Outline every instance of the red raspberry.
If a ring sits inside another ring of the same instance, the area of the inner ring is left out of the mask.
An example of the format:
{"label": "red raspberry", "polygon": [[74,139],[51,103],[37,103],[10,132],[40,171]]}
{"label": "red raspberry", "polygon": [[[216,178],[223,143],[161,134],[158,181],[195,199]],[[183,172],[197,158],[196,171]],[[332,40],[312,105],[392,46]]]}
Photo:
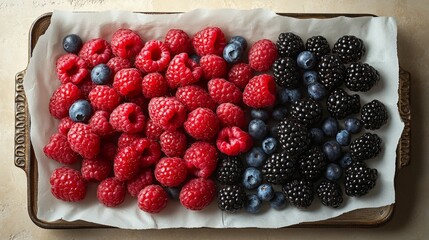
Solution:
{"label": "red raspberry", "polygon": [[88,96],[88,98],[92,106],[95,110],[101,110],[109,112],[112,112],[121,102],[121,97],[115,89],[111,87],[104,85],[99,85],[92,89]]}
{"label": "red raspberry", "polygon": [[243,92],[243,102],[248,106],[254,108],[262,108],[271,106],[275,104],[276,96],[276,87],[275,82],[272,76],[267,74],[264,74],[253,77],[246,86]]}
{"label": "red raspberry", "polygon": [[144,45],[143,41],[139,35],[135,32],[129,29],[118,29],[113,35],[111,41],[111,45],[112,51],[114,55],[124,59],[130,58],[134,58],[140,51]]}
{"label": "red raspberry", "polygon": [[186,86],[178,88],[176,92],[176,97],[179,101],[185,105],[188,111],[192,111],[199,107],[208,108],[212,110],[216,110],[216,104],[212,98],[210,96],[207,91],[202,88],[203,87],[192,85],[188,85],[190,86]]}
{"label": "red raspberry", "polygon": [[216,110],[216,114],[220,122],[223,127],[230,127],[235,126],[239,127],[243,130],[246,126],[246,116],[244,110],[243,110],[239,107],[231,103],[223,103],[218,106]]}
{"label": "red raspberry", "polygon": [[97,156],[100,150],[100,139],[98,135],[92,132],[91,126],[81,123],[75,123],[70,129],[67,135],[67,138],[71,148],[85,158],[93,158]]}
{"label": "red raspberry", "polygon": [[115,177],[119,180],[121,181],[125,181],[131,179],[136,176],[139,172],[140,168],[140,164],[139,157],[140,159],[140,154],[136,149],[135,145],[131,145],[124,148],[119,148],[117,154],[114,159],[113,169]]}
{"label": "red raspberry", "polygon": [[132,66],[132,64],[130,60],[128,59],[117,57],[113,57],[107,62],[107,66],[111,69],[112,73],[112,77],[113,76],[120,70],[127,68],[131,68]]}
{"label": "red raspberry", "polygon": [[220,127],[218,118],[215,113],[211,110],[207,108],[197,108],[188,114],[187,120],[183,124],[186,132],[195,139],[200,140],[210,140],[214,138],[218,132]]}
{"label": "red raspberry", "polygon": [[158,182],[164,186],[169,187],[174,187],[180,185],[186,179],[187,175],[187,170],[185,162],[180,158],[175,157],[171,158],[168,157],[164,157],[157,163],[154,171],[155,177]]}
{"label": "red raspberry", "polygon": [[187,146],[187,142],[186,135],[182,132],[178,130],[174,131],[166,131],[161,134],[160,138],[160,142],[161,148],[165,155],[169,157],[183,157],[184,154]]}
{"label": "red raspberry", "polygon": [[140,161],[143,168],[144,167],[148,167],[157,164],[160,159],[162,155],[161,148],[158,142],[154,141],[149,141],[149,143],[148,147],[146,147],[141,155]]}
{"label": "red raspberry", "polygon": [[82,59],[76,55],[72,54],[65,54],[58,59],[56,63],[56,69],[57,75],[62,84],[70,82],[75,83],[73,84],[78,84],[89,75],[86,62]]}
{"label": "red raspberry", "polygon": [[69,116],[69,109],[72,104],[81,97],[81,93],[79,89],[76,85],[75,85],[71,83],[67,83],[59,86],[52,95],[50,99],[49,106],[49,111],[52,116],[58,119],[61,119]]}
{"label": "red raspberry", "polygon": [[114,161],[113,160],[117,153],[117,145],[114,143],[110,141],[105,140],[101,142],[100,151],[100,157],[106,159],[104,160],[112,161]]}
{"label": "red raspberry", "polygon": [[241,153],[246,152],[251,148],[253,144],[251,136],[246,132],[237,127],[226,127],[219,132],[218,137],[216,143],[218,149],[223,153],[230,156],[235,156]]}
{"label": "red raspberry", "polygon": [[203,77],[204,79],[209,80],[215,78],[223,78],[226,76],[227,70],[227,62],[221,57],[213,54],[209,54],[202,57],[201,58],[199,64],[201,67],[203,71]]}
{"label": "red raspberry", "polygon": [[182,30],[178,29],[170,29],[167,33],[165,37],[164,43],[168,46],[171,53],[171,54],[176,55],[183,52],[190,53],[191,51],[191,40],[187,33]]}
{"label": "red raspberry", "polygon": [[145,124],[145,117],[140,107],[133,103],[123,103],[113,110],[110,116],[110,120],[109,121],[113,128],[118,131],[123,132],[131,133],[135,133],[143,131]]}
{"label": "red raspberry", "polygon": [[57,128],[59,133],[63,134],[63,135],[67,136],[67,134],[69,130],[74,124],[75,123],[74,121],[69,118],[71,117],[66,117],[61,119]]}
{"label": "red raspberry", "polygon": [[262,72],[264,71],[268,71],[271,67],[277,57],[277,48],[275,44],[270,40],[266,39],[262,39],[252,44],[254,45],[250,48],[248,58],[250,67],[256,71]]}
{"label": "red raspberry", "polygon": [[220,28],[216,27],[206,27],[198,32],[193,36],[192,43],[196,53],[200,56],[211,54],[215,54],[221,56],[223,53],[223,49],[226,44],[226,40],[224,34]]}
{"label": "red raspberry", "polygon": [[187,149],[184,156],[184,160],[187,164],[188,172],[198,177],[207,178],[211,176],[217,165],[217,160],[218,156],[216,147],[208,143],[204,142],[195,142]]}
{"label": "red raspberry", "polygon": [[156,98],[152,98],[149,103],[148,107],[149,113],[150,118],[157,124],[163,128],[164,130],[173,131],[178,128],[182,125],[186,118],[186,107],[174,97],[158,97]]}
{"label": "red raspberry", "polygon": [[54,170],[50,178],[51,192],[55,198],[65,201],[72,202],[76,202],[84,199],[86,195],[86,184],[79,171],[72,169],[68,167],[61,167]]}
{"label": "red raspberry", "polygon": [[151,142],[149,139],[145,138],[140,138],[136,140],[134,144],[135,144],[136,151],[137,150],[140,154],[141,156],[149,146]]}
{"label": "red raspberry", "polygon": [[165,74],[166,79],[170,87],[171,88],[175,88],[192,84],[198,82],[202,75],[202,69],[199,65],[189,58],[187,53],[182,53],[175,56],[171,61],[169,65]]}
{"label": "red raspberry", "polygon": [[84,43],[79,53],[79,57],[80,57],[85,60],[89,67],[93,67],[99,64],[108,62],[112,55],[112,52],[110,44],[105,40],[100,38],[96,38]]}
{"label": "red raspberry", "polygon": [[150,40],[152,41],[147,42],[140,52],[136,58],[135,63],[136,67],[142,71],[146,73],[156,72],[160,72],[164,71],[167,67],[171,59],[170,53],[167,45],[160,41],[154,40]]}
{"label": "red raspberry", "polygon": [[197,178],[191,180],[185,184],[182,188],[180,192],[179,198],[182,205],[186,208],[192,210],[201,210],[208,206],[213,200],[216,194],[216,187],[214,182],[211,179]]}
{"label": "red raspberry", "polygon": [[80,91],[81,91],[81,98],[84,99],[89,99],[89,94],[97,85],[93,83],[89,75],[88,77],[83,80],[82,81],[78,86]]}
{"label": "red raspberry", "polygon": [[156,73],[150,73],[147,75],[143,77],[142,84],[142,91],[143,95],[147,98],[159,97],[165,95],[167,92],[168,85],[164,77],[160,73],[154,72]]}
{"label": "red raspberry", "polygon": [[90,119],[88,123],[88,124],[91,128],[93,132],[102,137],[112,134],[114,132],[113,128],[109,122],[109,113],[105,111],[96,111]]}
{"label": "red raspberry", "polygon": [[150,213],[158,213],[163,210],[166,206],[168,201],[168,195],[164,189],[161,186],[157,185],[150,185],[141,190],[141,191],[138,196],[138,207],[143,211]]}
{"label": "red raspberry", "polygon": [[131,196],[137,198],[139,194],[140,191],[147,186],[148,186],[154,183],[153,171],[151,168],[147,168],[134,178],[128,181],[127,182],[127,189]]}
{"label": "red raspberry", "polygon": [[134,103],[139,106],[142,110],[142,111],[146,111],[148,106],[148,101],[150,100],[146,99],[143,95],[137,95],[139,96],[127,97],[126,98],[126,102]]}
{"label": "red raspberry", "polygon": [[68,144],[67,136],[59,133],[56,133],[51,136],[49,143],[43,148],[43,152],[44,152],[46,156],[61,163],[66,164],[71,164],[75,163],[80,160],[80,158],[78,154],[72,150],[69,143]]}
{"label": "red raspberry", "polygon": [[127,190],[125,182],[123,182],[113,177],[112,178],[108,178],[104,180],[98,185],[97,192],[97,196],[98,200],[106,206],[109,207],[114,207],[119,205],[124,202],[126,195]]}
{"label": "red raspberry", "polygon": [[239,88],[232,83],[227,81],[224,79],[219,78],[217,79],[213,79],[208,82],[208,90],[210,95],[215,102],[219,104],[228,102],[236,104],[240,103],[242,98],[242,94]]}
{"label": "red raspberry", "polygon": [[228,80],[236,85],[239,89],[244,89],[247,84],[252,77],[254,76],[252,68],[247,64],[243,63],[240,63],[233,65],[230,70],[228,76]]}
{"label": "red raspberry", "polygon": [[81,170],[82,176],[86,181],[91,182],[98,182],[103,180],[107,178],[110,174],[112,170],[112,166],[111,162],[107,159],[98,158],[88,159],[84,158],[82,162]]}
{"label": "red raspberry", "polygon": [[156,141],[159,140],[160,135],[164,132],[163,128],[157,124],[152,121],[152,119],[150,119],[146,122],[145,133],[145,134],[148,139]]}
{"label": "red raspberry", "polygon": [[134,68],[126,68],[128,69],[123,69],[118,71],[114,77],[113,83],[113,87],[123,96],[130,96],[130,97],[139,95],[141,92],[142,75],[140,71],[138,69]]}
{"label": "red raspberry", "polygon": [[124,148],[128,146],[132,145],[136,146],[138,140],[142,138],[142,137],[140,134],[136,133],[123,133],[119,136],[118,143],[118,148]]}

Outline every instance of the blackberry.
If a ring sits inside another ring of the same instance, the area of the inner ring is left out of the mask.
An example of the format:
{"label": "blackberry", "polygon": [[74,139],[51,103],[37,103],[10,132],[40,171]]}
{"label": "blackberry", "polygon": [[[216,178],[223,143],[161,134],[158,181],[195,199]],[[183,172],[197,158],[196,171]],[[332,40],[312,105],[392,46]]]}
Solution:
{"label": "blackberry", "polygon": [[306,127],[295,120],[286,118],[278,124],[278,136],[281,147],[285,150],[286,154],[292,156],[296,156],[306,150],[311,140],[310,134],[308,132]]}
{"label": "blackberry", "polygon": [[216,177],[218,181],[222,184],[227,185],[237,184],[241,181],[243,170],[243,165],[241,160],[237,157],[227,157],[222,159],[217,169],[216,173]]}
{"label": "blackberry", "polygon": [[364,63],[353,63],[346,69],[345,86],[352,91],[358,91],[365,92],[370,90],[380,79],[378,71],[368,64]]}
{"label": "blackberry", "polygon": [[311,126],[319,122],[321,119],[323,113],[323,109],[320,103],[314,100],[310,99],[303,99],[292,102],[291,107],[290,113],[291,117],[295,119],[300,123],[306,127]]}
{"label": "blackberry", "polygon": [[298,68],[296,64],[296,61],[289,57],[281,57],[276,60],[273,64],[272,68],[273,70],[273,74],[275,81],[278,85],[282,87],[291,89],[292,88],[296,88],[300,79],[300,74]]}
{"label": "blackberry", "polygon": [[357,161],[359,162],[353,162],[345,171],[345,191],[346,195],[351,196],[362,196],[368,193],[375,186],[378,173],[376,169],[371,169],[363,162]]}
{"label": "blackberry", "polygon": [[346,68],[337,55],[328,54],[321,57],[317,67],[319,78],[319,82],[325,87],[327,91],[332,91],[336,87],[340,86],[343,82],[345,77],[346,72]]}
{"label": "blackberry", "polygon": [[356,62],[360,60],[365,53],[365,48],[363,40],[360,39],[355,36],[349,35],[345,35],[338,39],[334,45],[333,49],[332,50],[333,53],[338,55],[342,61],[343,63],[347,63]]}
{"label": "blackberry", "polygon": [[327,101],[327,109],[331,116],[338,119],[343,119],[349,115],[352,114],[359,113],[360,109],[360,96],[356,94],[352,95],[348,95],[343,89],[339,88],[337,89],[336,89],[328,96]]}
{"label": "blackberry", "polygon": [[283,184],[292,178],[297,169],[296,158],[291,157],[284,152],[275,153],[270,156],[265,162],[262,168],[262,173],[265,180],[270,183],[277,184]]}
{"label": "blackberry", "polygon": [[322,36],[314,36],[310,38],[308,38],[306,43],[305,46],[306,50],[310,51],[311,52],[319,59],[323,56],[330,53],[330,47],[328,41]]}
{"label": "blackberry", "polygon": [[351,156],[354,161],[361,161],[369,159],[375,157],[380,153],[382,149],[381,147],[382,141],[380,137],[376,134],[369,133],[365,133],[365,134],[357,138],[350,144],[349,148]]}
{"label": "blackberry", "polygon": [[317,187],[316,192],[318,197],[323,205],[335,208],[339,207],[342,204],[343,200],[342,191],[340,185],[336,182],[327,180],[323,180]]}
{"label": "blackberry", "polygon": [[326,165],[326,159],[324,154],[320,147],[314,146],[313,147],[306,151],[298,157],[298,169],[301,177],[308,180],[313,181],[317,180],[322,174],[324,172]]}
{"label": "blackberry", "polygon": [[380,128],[387,122],[388,118],[388,114],[386,108],[383,103],[377,100],[374,100],[364,105],[363,106],[361,112],[361,120],[363,124],[363,125],[366,129],[375,130]]}
{"label": "blackberry", "polygon": [[291,32],[285,32],[287,33],[282,33],[280,34],[276,43],[278,50],[279,56],[283,57],[287,57],[296,58],[296,57],[300,52],[304,50],[304,44],[301,38],[293,33]]}
{"label": "blackberry", "polygon": [[239,185],[228,185],[220,188],[218,192],[218,199],[217,197],[218,204],[218,208],[222,210],[223,211],[232,212],[230,213],[236,212],[244,207],[244,205],[246,201],[246,195],[245,191],[243,187]]}
{"label": "blackberry", "polygon": [[311,205],[314,198],[314,194],[313,185],[311,181],[300,179],[302,180],[293,180],[284,184],[282,188],[283,192],[288,200],[295,206],[299,208],[307,208]]}

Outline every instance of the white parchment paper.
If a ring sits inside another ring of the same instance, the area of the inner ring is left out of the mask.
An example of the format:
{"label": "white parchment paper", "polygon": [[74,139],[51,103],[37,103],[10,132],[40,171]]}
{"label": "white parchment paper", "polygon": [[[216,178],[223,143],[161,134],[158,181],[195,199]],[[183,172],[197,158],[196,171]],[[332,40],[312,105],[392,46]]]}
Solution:
{"label": "white parchment paper", "polygon": [[[60,219],[68,221],[80,220],[129,229],[171,228],[184,227],[188,228],[203,227],[223,228],[228,227],[247,227],[276,228],[304,222],[327,219],[355,209],[385,206],[394,203],[395,199],[394,181],[396,153],[396,148],[403,126],[397,109],[398,93],[398,64],[396,40],[396,21],[390,17],[369,17],[353,18],[341,17],[330,19],[307,19],[303,20],[280,16],[271,11],[262,9],[244,10],[222,9],[218,10],[196,10],[181,14],[155,15],[116,11],[89,13],[77,13],[62,11],[55,11],[52,16],[51,23],[47,31],[39,40],[35,48],[25,76],[24,85],[31,117],[31,140],[38,162],[38,186],[37,217],[48,222]],[[367,161],[370,166],[378,169],[379,175],[376,187],[366,196],[359,198],[347,197],[343,207],[336,209],[324,207],[316,200],[308,210],[299,210],[291,206],[281,211],[266,209],[256,216],[252,216],[244,211],[234,214],[223,213],[217,209],[215,201],[204,211],[190,211],[180,206],[179,202],[170,201],[166,209],[159,214],[151,215],[139,210],[135,199],[128,197],[125,203],[116,208],[106,208],[96,200],[96,185],[89,185],[86,200],[78,203],[69,203],[57,200],[50,193],[49,177],[52,171],[60,165],[54,161],[46,158],[42,150],[48,142],[51,135],[56,132],[57,120],[49,116],[48,105],[50,96],[59,85],[55,71],[55,62],[64,52],[62,48],[62,38],[67,34],[78,33],[84,41],[97,37],[101,37],[109,41],[114,31],[120,28],[130,28],[139,32],[145,41],[152,39],[163,40],[166,32],[172,28],[181,28],[190,35],[207,26],[220,26],[227,37],[242,35],[249,41],[249,47],[257,40],[267,38],[276,41],[280,32],[291,31],[306,39],[315,35],[324,35],[332,46],[341,35],[352,34],[364,40],[368,52],[362,60],[377,68],[381,76],[381,82],[369,92],[360,94],[362,105],[376,98],[383,102],[388,109],[390,118],[387,125],[377,132],[383,140],[383,151],[378,157]]]}

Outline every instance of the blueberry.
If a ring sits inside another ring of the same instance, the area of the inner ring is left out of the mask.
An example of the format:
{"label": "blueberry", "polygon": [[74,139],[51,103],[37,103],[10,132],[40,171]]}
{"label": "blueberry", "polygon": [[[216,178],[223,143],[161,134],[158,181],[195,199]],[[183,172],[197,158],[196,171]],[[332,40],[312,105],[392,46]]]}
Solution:
{"label": "blueberry", "polygon": [[78,100],[74,102],[69,109],[69,117],[75,122],[87,122],[91,116],[92,112],[92,108],[90,104],[87,100]]}
{"label": "blueberry", "polygon": [[340,166],[334,163],[329,163],[326,168],[325,177],[329,180],[334,181],[338,180],[341,176],[342,174],[342,170]]}
{"label": "blueberry", "polygon": [[325,87],[321,84],[317,82],[313,84],[312,84],[309,86],[308,86],[307,90],[310,97],[311,98],[317,101],[322,100],[326,95],[326,91]]}
{"label": "blueberry", "polygon": [[338,131],[338,127],[339,129],[338,123],[336,119],[332,117],[329,117],[324,121],[322,125],[322,129],[326,136],[332,137],[336,136],[336,135]]}
{"label": "blueberry", "polygon": [[289,94],[289,90],[285,88],[283,89],[278,90],[278,99],[279,103],[284,105],[288,103],[289,102],[290,102]]}
{"label": "blueberry", "polygon": [[324,141],[325,135],[322,129],[318,128],[311,128],[310,130],[310,134],[312,141],[313,144],[317,145],[321,145]]}
{"label": "blueberry", "polygon": [[254,119],[250,121],[248,129],[248,133],[255,139],[261,140],[262,139],[266,136],[267,132],[267,126],[264,121],[263,121],[259,119]]}
{"label": "blueberry", "polygon": [[269,155],[273,153],[277,150],[278,145],[278,141],[274,138],[272,137],[268,137],[262,141],[262,149],[265,153]]}
{"label": "blueberry", "polygon": [[253,147],[246,155],[246,161],[248,165],[254,167],[258,167],[262,166],[265,161],[267,157],[265,153],[261,147]]}
{"label": "blueberry", "polygon": [[287,107],[283,106],[278,106],[273,110],[272,115],[274,119],[274,120],[279,121],[283,120],[287,115],[288,112]]}
{"label": "blueberry", "polygon": [[335,141],[327,141],[323,146],[323,151],[326,157],[329,161],[333,162],[340,158],[341,156],[341,147],[339,143]]}
{"label": "blueberry", "polygon": [[250,194],[248,195],[247,196],[247,200],[244,207],[247,212],[252,213],[254,214],[259,212],[262,206],[262,200],[255,194]]}
{"label": "blueberry", "polygon": [[110,68],[105,64],[98,64],[92,69],[91,74],[91,79],[94,84],[100,85],[104,85],[108,83],[111,78],[112,72]]}
{"label": "blueberry", "polygon": [[81,39],[78,35],[74,34],[70,34],[70,35],[65,36],[63,40],[63,48],[66,52],[71,53],[77,54],[80,50],[81,49],[83,44]]}
{"label": "blueberry", "polygon": [[250,115],[251,113],[251,118],[254,119],[259,119],[265,122],[269,119],[269,115],[268,111],[267,111],[263,109],[252,109]]}
{"label": "blueberry", "polygon": [[259,186],[262,182],[262,175],[261,171],[253,167],[249,167],[245,169],[243,176],[243,186],[247,189],[254,189]]}
{"label": "blueberry", "polygon": [[273,187],[269,184],[262,184],[258,187],[257,192],[257,196],[263,201],[270,201],[274,196],[274,191]]}
{"label": "blueberry", "polygon": [[228,44],[233,43],[237,43],[240,47],[241,45],[241,47],[243,51],[246,50],[247,46],[247,42],[245,38],[241,36],[234,36],[229,40]]}
{"label": "blueberry", "polygon": [[234,63],[238,62],[241,58],[243,54],[243,50],[241,46],[238,44],[234,42],[226,45],[223,51],[223,58],[229,63]]}
{"label": "blueberry", "polygon": [[302,95],[301,94],[300,90],[298,89],[288,89],[287,91],[290,101],[296,101],[300,99]]}
{"label": "blueberry", "polygon": [[270,126],[269,131],[271,136],[275,138],[278,138],[278,129],[279,123],[272,123]]}
{"label": "blueberry", "polygon": [[312,52],[308,51],[304,51],[300,53],[299,53],[297,57],[297,64],[300,68],[305,69],[310,69],[314,67],[317,61],[315,56]]}
{"label": "blueberry", "polygon": [[317,82],[318,77],[317,72],[313,71],[305,71],[303,74],[303,81],[306,86],[309,86]]}
{"label": "blueberry", "polygon": [[350,117],[351,118],[347,118],[344,122],[345,129],[351,133],[357,133],[361,131],[362,127],[362,122],[360,120],[356,118]]}
{"label": "blueberry", "polygon": [[336,136],[336,141],[342,146],[348,146],[350,144],[351,138],[351,134],[346,130],[342,130],[338,132]]}
{"label": "blueberry", "polygon": [[166,187],[165,189],[168,194],[169,197],[174,200],[179,200],[179,197],[181,189],[180,187]]}
{"label": "blueberry", "polygon": [[279,210],[283,209],[286,205],[286,199],[283,193],[281,192],[276,191],[274,194],[274,196],[270,201],[270,206],[275,209],[278,210]]}
{"label": "blueberry", "polygon": [[353,160],[352,161],[351,154],[348,152],[344,154],[343,155],[338,162],[341,167],[341,168],[345,169],[346,168],[351,164]]}
{"label": "blueberry", "polygon": [[191,61],[192,59],[195,63],[199,64],[201,57],[195,54],[191,54],[193,55],[190,55]]}

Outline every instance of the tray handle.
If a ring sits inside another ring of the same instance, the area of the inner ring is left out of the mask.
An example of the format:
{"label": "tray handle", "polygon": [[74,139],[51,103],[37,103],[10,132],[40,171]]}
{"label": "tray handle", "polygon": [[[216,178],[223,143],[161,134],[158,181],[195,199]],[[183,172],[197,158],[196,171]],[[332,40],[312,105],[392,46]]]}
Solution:
{"label": "tray handle", "polygon": [[23,83],[24,77],[26,70],[24,70],[17,73],[15,77],[15,141],[14,158],[14,162],[15,166],[22,169],[26,172],[29,154],[29,126],[29,122],[27,112],[27,104],[26,97],[24,92]]}
{"label": "tray handle", "polygon": [[410,86],[411,74],[407,71],[400,67],[399,70],[399,86],[398,93],[399,91],[398,107],[401,119],[404,123],[404,127],[399,143],[397,147],[397,153],[399,158],[397,162],[397,171],[404,167],[410,165],[411,144],[410,146],[411,136],[411,119]]}

